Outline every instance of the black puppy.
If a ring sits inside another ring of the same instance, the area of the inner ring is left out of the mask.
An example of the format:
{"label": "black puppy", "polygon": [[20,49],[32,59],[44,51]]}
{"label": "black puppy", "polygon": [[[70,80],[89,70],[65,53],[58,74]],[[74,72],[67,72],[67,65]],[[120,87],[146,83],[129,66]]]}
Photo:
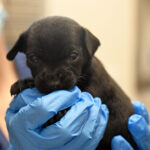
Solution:
{"label": "black puppy", "polygon": [[[110,150],[112,137],[116,135],[121,135],[129,141],[132,146],[136,149],[136,146],[128,130],[127,125],[129,116],[133,114],[134,112],[132,105],[129,98],[125,94],[110,76],[108,75],[100,61],[99,61],[93,56],[95,52],[100,44],[99,40],[90,32],[71,19],[57,16],[58,17],[50,17],[34,22],[28,29],[28,30],[21,34],[18,40],[14,46],[8,54],[7,57],[10,60],[14,59],[18,51],[25,53],[27,57],[27,64],[31,70],[33,77],[33,79],[20,80],[13,84],[11,88],[11,94],[13,95],[17,94],[24,89],[29,88],[35,87],[42,93],[49,93],[55,90],[62,89],[71,89],[75,84],[83,91],[87,91],[91,93],[94,97],[100,97],[103,103],[107,105],[110,111],[109,120],[104,136],[97,148],[99,150]],[[54,120],[49,121],[46,125],[53,123],[59,119],[65,112],[61,112],[61,113],[55,116]]]}

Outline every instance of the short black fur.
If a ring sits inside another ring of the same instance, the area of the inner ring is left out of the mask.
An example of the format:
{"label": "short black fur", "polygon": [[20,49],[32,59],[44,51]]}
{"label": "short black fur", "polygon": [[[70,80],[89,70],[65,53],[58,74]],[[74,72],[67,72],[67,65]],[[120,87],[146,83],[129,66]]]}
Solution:
{"label": "short black fur", "polygon": [[[84,28],[74,21],[68,18],[55,16],[42,19],[35,22],[22,34],[10,52],[8,53],[7,57],[10,61],[14,58],[18,51],[26,53],[27,59],[27,64],[31,71],[34,79],[26,79],[21,81],[17,81],[11,88],[11,94],[15,95],[24,89],[29,87],[30,88],[35,87],[42,93],[49,93],[55,90],[62,89],[71,89],[74,85],[78,85],[81,90],[90,92],[94,97],[100,97],[104,103],[108,106],[110,113],[109,117],[109,121],[103,138],[97,148],[99,150],[110,150],[112,137],[116,135],[121,135],[126,138],[136,150],[136,146],[127,128],[128,117],[134,113],[132,105],[128,97],[108,74],[101,63],[97,58],[93,56],[95,52],[100,44],[99,40],[94,36],[91,32]],[[48,121],[43,127],[51,124],[59,120],[66,112],[66,111],[56,115],[53,119]]]}

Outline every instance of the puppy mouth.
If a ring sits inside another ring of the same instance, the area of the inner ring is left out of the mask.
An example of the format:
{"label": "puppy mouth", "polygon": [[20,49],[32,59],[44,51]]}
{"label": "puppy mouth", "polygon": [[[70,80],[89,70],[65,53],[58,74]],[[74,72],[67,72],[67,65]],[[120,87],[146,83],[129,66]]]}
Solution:
{"label": "puppy mouth", "polygon": [[59,90],[65,90],[63,89],[68,90],[70,89],[74,86],[69,87],[71,88],[66,88],[62,86],[53,86],[51,87],[52,86],[45,88],[38,88],[38,89],[41,93],[48,94],[54,91]]}
{"label": "puppy mouth", "polygon": [[68,90],[74,87],[75,86],[77,81],[74,79],[70,78],[70,79],[59,80],[59,79],[54,81],[44,80],[35,79],[35,85],[36,87],[41,93],[48,94],[54,91],[59,90]]}

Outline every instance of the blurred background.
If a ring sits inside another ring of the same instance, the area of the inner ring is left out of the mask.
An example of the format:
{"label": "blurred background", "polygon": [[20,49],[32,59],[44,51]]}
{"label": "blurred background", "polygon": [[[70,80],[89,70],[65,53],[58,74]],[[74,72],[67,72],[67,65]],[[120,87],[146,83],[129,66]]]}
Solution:
{"label": "blurred background", "polygon": [[[112,0],[114,1],[106,0],[74,0],[29,0],[31,1],[23,0],[1,0],[1,4],[5,9],[6,14],[3,20],[4,24],[0,36],[0,103],[0,125],[7,136],[7,132],[4,119],[5,113],[12,98],[10,95],[9,91],[11,84],[15,82],[19,77],[17,71],[17,66],[12,62],[8,62],[5,57],[6,54],[10,47],[12,47],[15,42],[20,34],[35,20],[46,16],[57,15],[66,16],[70,17],[78,22],[83,26],[89,29],[92,33],[98,37],[101,42],[101,46],[96,53],[96,55],[103,63],[106,69],[110,74],[117,82],[132,100],[138,100],[144,103],[150,112],[150,0]],[[0,16],[2,19],[2,14]]]}

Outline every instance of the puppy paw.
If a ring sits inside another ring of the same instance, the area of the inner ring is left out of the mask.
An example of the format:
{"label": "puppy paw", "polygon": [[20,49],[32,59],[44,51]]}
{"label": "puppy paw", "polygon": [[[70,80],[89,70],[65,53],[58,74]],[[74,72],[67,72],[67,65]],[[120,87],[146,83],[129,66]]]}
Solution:
{"label": "puppy paw", "polygon": [[33,88],[34,86],[34,80],[32,79],[25,79],[23,80],[19,80],[12,85],[10,91],[11,95],[17,95],[18,94],[25,89],[29,88]]}

